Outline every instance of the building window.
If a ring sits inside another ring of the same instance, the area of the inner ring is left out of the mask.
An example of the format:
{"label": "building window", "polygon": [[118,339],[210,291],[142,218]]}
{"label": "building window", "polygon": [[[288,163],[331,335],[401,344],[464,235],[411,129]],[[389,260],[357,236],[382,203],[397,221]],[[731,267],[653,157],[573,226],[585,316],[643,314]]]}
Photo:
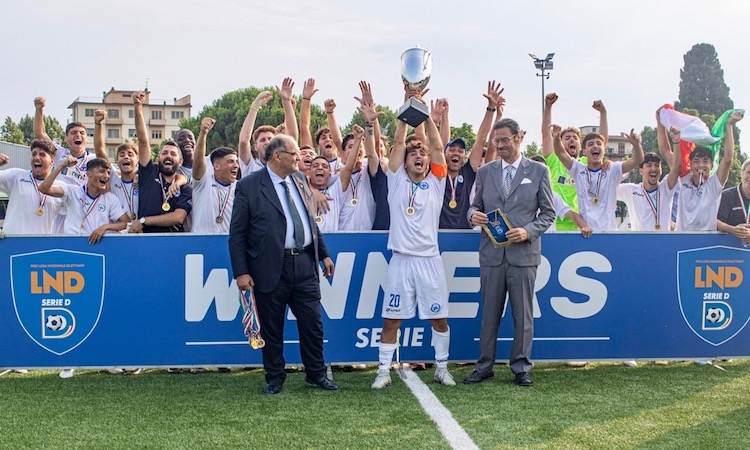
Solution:
{"label": "building window", "polygon": [[119,129],[115,129],[117,128],[113,129],[108,129],[108,138],[119,138],[120,136]]}
{"label": "building window", "polygon": [[90,108],[86,108],[85,111],[85,116],[88,117],[93,117],[94,115],[94,109]]}
{"label": "building window", "polygon": [[136,131],[135,129],[129,129],[128,132],[128,136],[129,138],[133,138],[137,136]]}
{"label": "building window", "polygon": [[119,110],[115,109],[110,109],[107,111],[108,117],[109,118],[119,118]]}
{"label": "building window", "polygon": [[160,130],[153,130],[151,134],[151,138],[154,139],[162,139],[162,131]]}
{"label": "building window", "polygon": [[182,111],[172,111],[171,113],[171,117],[173,120],[177,120],[185,118],[184,117],[184,112]]}
{"label": "building window", "polygon": [[87,134],[89,137],[93,137],[94,135],[94,129],[92,128],[87,128]]}
{"label": "building window", "polygon": [[625,144],[623,143],[618,143],[618,153],[620,154],[624,154],[625,152]]}
{"label": "building window", "polygon": [[156,120],[161,120],[162,118],[162,111],[152,111],[151,114],[151,119]]}
{"label": "building window", "polygon": [[128,110],[128,118],[132,119],[133,117],[134,119],[134,111],[135,110],[132,109]]}

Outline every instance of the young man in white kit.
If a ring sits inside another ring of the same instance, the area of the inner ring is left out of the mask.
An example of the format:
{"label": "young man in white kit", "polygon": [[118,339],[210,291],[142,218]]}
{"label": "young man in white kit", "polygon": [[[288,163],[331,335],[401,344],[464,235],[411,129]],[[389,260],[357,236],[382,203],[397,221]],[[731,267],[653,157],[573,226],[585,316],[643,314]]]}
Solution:
{"label": "young man in white kit", "polygon": [[329,182],[332,176],[330,162],[323,156],[316,156],[312,161],[309,177],[311,186],[330,199],[329,203],[329,210],[325,211],[321,209],[316,210],[315,220],[321,232],[337,231],[339,228],[339,213],[344,200],[345,194],[341,187],[341,178],[336,176],[336,180],[329,186]]}
{"label": "young man in white kit", "polygon": [[[447,322],[449,297],[443,264],[438,247],[438,235],[439,219],[443,204],[447,166],[439,132],[432,119],[428,117],[425,126],[430,144],[429,151],[418,139],[405,144],[406,124],[399,121],[396,130],[393,147],[388,165],[388,200],[390,207],[390,230],[387,248],[393,252],[389,265],[382,312],[384,322],[379,349],[379,364],[377,376],[371,388],[381,389],[391,384],[390,367],[397,344],[397,333],[403,320],[413,318],[418,307],[420,320],[430,320],[432,331],[432,344],[435,350],[436,363],[435,382],[454,387],[455,381],[448,371],[447,364],[449,354],[450,332]],[[366,146],[374,148],[373,123],[367,122],[365,133]],[[374,105],[364,105],[365,108],[374,109]]]}

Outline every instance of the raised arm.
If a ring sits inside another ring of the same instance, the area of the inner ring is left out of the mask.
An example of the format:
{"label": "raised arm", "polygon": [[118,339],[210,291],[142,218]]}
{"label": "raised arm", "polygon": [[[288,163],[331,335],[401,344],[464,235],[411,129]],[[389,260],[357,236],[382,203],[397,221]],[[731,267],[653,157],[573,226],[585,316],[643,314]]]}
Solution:
{"label": "raised arm", "polygon": [[49,176],[47,176],[43,182],[39,186],[39,191],[44,194],[54,197],[62,197],[64,194],[64,189],[59,186],[54,186],[53,184],[58,175],[67,167],[71,167],[77,164],[77,160],[75,157],[68,155],[66,160],[60,162],[54,169]]}
{"label": "raised arm", "polygon": [[555,153],[566,168],[568,170],[570,170],[573,164],[573,160],[567,152],[564,147],[561,140],[561,127],[555,124],[551,126],[551,136],[553,141]]}
{"label": "raised arm", "polygon": [[723,186],[726,182],[730,172],[733,160],[735,140],[734,142],[733,128],[736,123],[743,118],[743,114],[739,111],[734,111],[730,116],[727,122],[726,129],[726,133],[723,146],[723,155],[716,173],[718,178]]}
{"label": "raised arm", "polygon": [[[431,117],[428,117],[424,123],[427,136],[429,142],[430,156],[430,165],[446,166],[446,161],[445,157],[443,141],[441,140],[440,133],[437,127]],[[444,178],[447,172],[444,168],[442,172],[434,171],[435,176],[440,179]]]}
{"label": "raised arm", "polygon": [[636,168],[637,168],[644,159],[644,154],[641,142],[641,135],[634,132],[632,128],[629,134],[622,133],[622,136],[626,138],[633,148],[633,156],[623,163],[622,168],[623,173],[627,173]]}
{"label": "raised arm", "polygon": [[405,157],[405,141],[407,130],[407,126],[405,122],[398,120],[395,132],[393,145],[392,148],[388,163],[388,169],[392,172],[396,172],[401,165],[402,167]]}
{"label": "raised arm", "polygon": [[365,123],[365,128],[364,141],[369,173],[373,176],[377,173],[378,166],[380,163],[380,157],[377,147],[379,147],[379,133],[375,132],[378,117],[384,114],[383,112],[378,112],[375,107],[369,84],[364,81],[360,81],[360,87],[363,95],[362,98],[354,97],[360,104],[359,111],[363,116]]}
{"label": "raised arm", "polygon": [[202,179],[206,171],[206,164],[205,160],[206,150],[206,141],[207,135],[214,125],[216,121],[212,118],[207,117],[202,119],[200,127],[200,130],[196,145],[196,158],[194,158],[192,175],[194,180],[198,180]]}
{"label": "raised arm", "polygon": [[554,151],[554,141],[551,133],[552,121],[552,105],[557,101],[558,97],[554,92],[546,95],[541,129],[542,137],[542,156],[545,158],[549,157]]}
{"label": "raised arm", "polygon": [[299,138],[299,135],[294,105],[292,98],[292,92],[294,85],[294,81],[288,77],[283,80],[281,89],[277,85],[277,89],[281,98],[284,111],[285,121],[285,134],[289,135],[297,142]]}
{"label": "raised arm", "polygon": [[595,100],[592,105],[595,110],[599,111],[600,115],[599,132],[603,136],[604,140],[604,145],[606,145],[608,138],[608,126],[607,111],[601,100]]}
{"label": "raised arm", "polygon": [[253,101],[241,128],[238,146],[238,156],[243,163],[249,165],[252,158],[251,145],[251,140],[258,111],[272,99],[273,95],[270,91],[261,91]]}
{"label": "raised arm", "polygon": [[493,80],[488,82],[487,89],[487,93],[482,95],[487,99],[488,103],[484,116],[478,130],[475,142],[470,151],[469,159],[472,169],[476,172],[481,164],[483,159],[483,148],[493,124],[495,114],[498,114],[498,120],[502,117],[505,101],[501,95],[504,90],[499,83]]}
{"label": "raised arm", "polygon": [[133,92],[134,115],[139,152],[139,165],[145,167],[151,159],[151,151],[148,133],[143,112],[143,103],[146,98],[145,92],[141,91]]}
{"label": "raised arm", "polygon": [[348,189],[352,174],[358,157],[359,149],[363,141],[364,131],[359,125],[354,124],[352,128],[352,132],[354,136],[354,144],[351,151],[346,156],[346,160],[344,165],[340,171],[340,178],[342,187],[342,191],[346,191]]}
{"label": "raised arm", "polygon": [[[657,122],[657,138],[660,152],[663,158],[667,163],[670,170],[667,176],[668,184],[669,189],[673,189],[679,180],[679,177],[682,158],[680,152],[680,131],[673,127],[668,133],[664,127],[659,121],[659,109],[656,114]],[[676,151],[673,151],[672,146],[675,146]]]}
{"label": "raised arm", "polygon": [[450,128],[449,113],[449,103],[447,98],[443,98],[442,101],[445,107],[444,108],[439,127],[441,140],[445,146],[450,140],[451,132]]}
{"label": "raised arm", "polygon": [[44,115],[43,110],[46,105],[46,101],[45,97],[41,96],[34,99],[35,113],[32,126],[33,132],[36,139],[40,139],[50,141],[52,140],[49,137],[46,132],[46,129],[44,123]]}
{"label": "raised arm", "polygon": [[[372,93],[371,85],[365,81],[360,81],[359,85],[362,95],[361,99],[356,98],[362,105],[362,101],[366,102],[368,105],[371,104],[373,109],[376,107]],[[378,117],[383,114],[378,114],[373,121],[373,133],[375,145],[375,151],[380,161],[386,155],[380,151],[381,134],[379,121]],[[369,165],[369,158],[368,160],[368,167]]]}
{"label": "raised arm", "polygon": [[104,110],[96,110],[94,113],[94,121],[95,125],[94,136],[94,148],[96,156],[103,159],[108,160],[108,156],[106,150],[103,126],[102,127],[102,122],[107,119],[107,112]]}
{"label": "raised arm", "polygon": [[315,81],[313,78],[309,78],[303,85],[302,97],[300,109],[300,134],[299,145],[302,146],[307,145],[314,148],[313,139],[310,129],[311,105],[311,99],[314,94],[318,92],[318,89],[315,89]]}
{"label": "raised arm", "polygon": [[338,155],[343,155],[343,139],[340,128],[338,126],[335,117],[334,111],[336,107],[336,102],[332,99],[328,99],[324,102],[324,106],[327,118],[328,127],[330,131],[332,140],[337,150]]}
{"label": "raised arm", "polygon": [[[447,101],[443,99],[430,100],[430,117],[438,129],[441,140],[446,143],[450,140],[450,132],[449,128],[446,129],[442,122],[448,109]],[[443,132],[447,129],[447,133]]]}

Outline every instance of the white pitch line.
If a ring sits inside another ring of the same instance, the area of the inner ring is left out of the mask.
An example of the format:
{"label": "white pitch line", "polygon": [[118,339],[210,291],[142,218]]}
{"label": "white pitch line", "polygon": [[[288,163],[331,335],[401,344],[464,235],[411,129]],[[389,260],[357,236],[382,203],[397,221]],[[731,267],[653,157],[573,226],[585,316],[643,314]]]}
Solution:
{"label": "white pitch line", "polygon": [[436,424],[446,440],[453,449],[479,449],[466,432],[454,418],[451,413],[439,400],[427,386],[409,367],[403,370],[404,375],[403,380],[417,399],[424,410]]}

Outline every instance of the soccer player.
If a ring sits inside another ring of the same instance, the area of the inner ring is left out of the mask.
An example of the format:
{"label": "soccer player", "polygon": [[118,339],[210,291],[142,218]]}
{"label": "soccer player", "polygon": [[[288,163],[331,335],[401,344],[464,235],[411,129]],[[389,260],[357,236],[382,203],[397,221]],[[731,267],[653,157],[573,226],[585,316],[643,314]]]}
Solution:
{"label": "soccer player", "polygon": [[[139,194],[135,180],[137,174],[138,154],[138,149],[130,143],[124,143],[118,146],[116,156],[116,163],[120,170],[119,175],[117,171],[110,171],[110,191],[118,197],[125,208],[130,220],[135,220],[138,214]],[[107,112],[103,110],[96,110],[94,113],[95,129],[94,138],[94,145],[95,153],[100,159],[109,160],[105,148],[104,132],[102,124],[107,118]]]}
{"label": "soccer player", "polygon": [[[429,149],[416,139],[405,144],[406,124],[399,121],[396,130],[393,149],[388,164],[388,197],[391,219],[388,247],[393,253],[389,265],[382,312],[384,323],[379,350],[379,364],[376,378],[371,387],[375,389],[381,389],[391,384],[390,367],[397,344],[397,333],[403,320],[414,317],[418,308],[420,319],[430,321],[432,329],[432,344],[435,350],[436,368],[434,380],[444,385],[454,386],[455,382],[447,367],[449,354],[450,332],[447,321],[448,313],[448,292],[443,263],[438,249],[438,226],[443,200],[447,170],[443,145],[437,128],[430,117],[426,121],[426,130],[430,144]],[[373,123],[367,122],[365,129],[365,145],[374,149]],[[366,106],[374,109],[374,105]]]}

